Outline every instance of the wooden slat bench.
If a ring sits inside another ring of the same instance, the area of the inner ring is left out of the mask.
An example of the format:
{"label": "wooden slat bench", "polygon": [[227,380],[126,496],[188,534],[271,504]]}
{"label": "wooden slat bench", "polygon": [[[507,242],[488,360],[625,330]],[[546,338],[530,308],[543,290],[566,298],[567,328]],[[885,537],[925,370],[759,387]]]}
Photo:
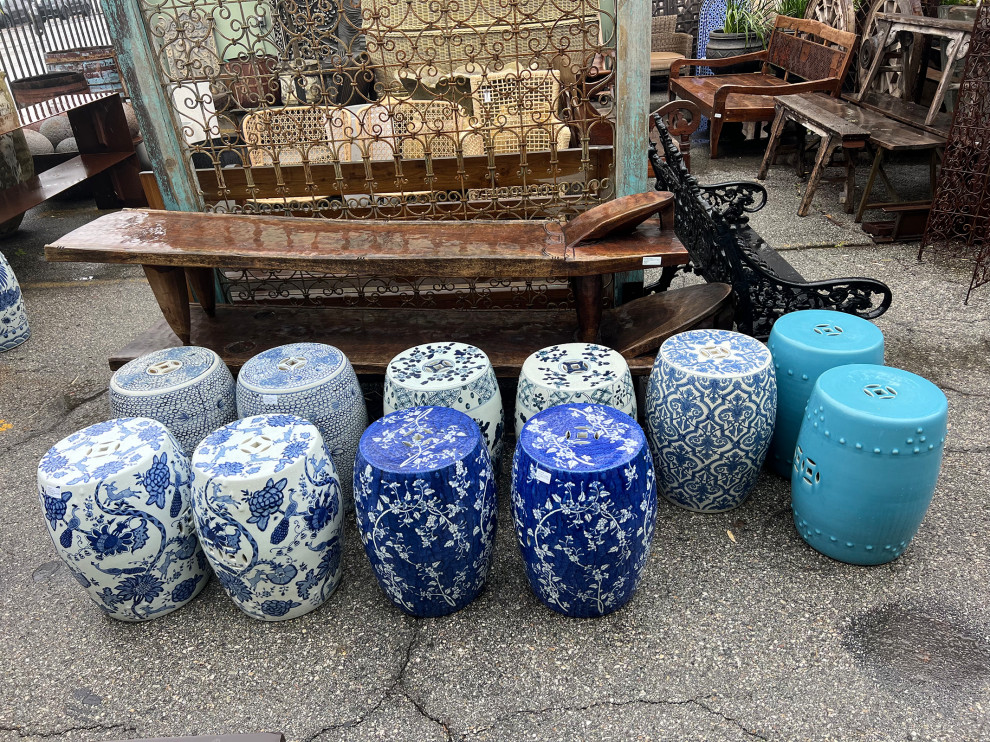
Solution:
{"label": "wooden slat bench", "polygon": [[[686,263],[689,255],[669,227],[673,219],[671,194],[647,193],[607,202],[562,226],[556,221],[388,222],[370,220],[341,222],[318,219],[136,210],[102,216],[46,247],[47,260],[142,264],[166,320],[110,360],[113,367],[157,348],[189,343],[213,348],[234,370],[259,351],[288,342],[306,340],[331,343],[345,352],[360,373],[381,374],[395,353],[418,343],[448,339],[473,343],[487,352],[500,376],[516,376],[526,355],[546,345],[576,340],[605,342],[626,356],[636,374],[649,374],[653,353],[667,336],[692,327],[723,326],[731,319],[731,289],[724,285],[697,286],[641,298],[617,308],[605,308],[602,299],[606,274]],[[431,308],[309,308],[215,305],[213,291],[214,269],[231,267],[395,276],[485,276],[495,278],[569,277],[577,311],[546,309],[480,311]],[[188,286],[201,301],[203,312],[190,313]]]}

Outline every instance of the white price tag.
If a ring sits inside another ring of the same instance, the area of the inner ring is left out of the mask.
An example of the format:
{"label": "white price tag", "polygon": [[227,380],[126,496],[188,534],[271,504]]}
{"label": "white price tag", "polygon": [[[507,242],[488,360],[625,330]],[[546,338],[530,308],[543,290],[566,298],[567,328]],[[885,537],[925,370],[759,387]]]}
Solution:
{"label": "white price tag", "polygon": [[51,497],[56,498],[60,498],[61,494],[61,489],[60,485],[43,485],[43,491],[45,495]]}
{"label": "white price tag", "polygon": [[264,404],[269,406],[277,404],[277,395],[267,394],[262,396],[263,405]]}
{"label": "white price tag", "polygon": [[549,484],[551,480],[551,476],[550,472],[545,471],[538,468],[534,468],[534,474],[535,478],[542,483]]}
{"label": "white price tag", "polygon": [[650,256],[644,257],[642,263],[644,267],[657,266],[662,266],[662,256]]}

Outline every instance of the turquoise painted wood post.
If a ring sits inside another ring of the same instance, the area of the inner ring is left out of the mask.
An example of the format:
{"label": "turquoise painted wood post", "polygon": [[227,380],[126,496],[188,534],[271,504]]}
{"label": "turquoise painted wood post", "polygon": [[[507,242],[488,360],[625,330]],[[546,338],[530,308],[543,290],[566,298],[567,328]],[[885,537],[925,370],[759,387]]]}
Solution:
{"label": "turquoise painted wood post", "polygon": [[163,89],[158,58],[146,30],[139,0],[100,0],[112,38],[120,71],[132,99],[142,134],[165,205],[168,210],[201,211],[204,206],[190,160],[184,152],[184,145],[172,106]]}
{"label": "turquoise painted wood post", "polygon": [[[617,31],[615,156],[616,168],[616,195],[621,196],[644,192],[646,188],[650,69],[651,7],[649,0],[618,0],[616,18]],[[614,296],[617,304],[635,297],[635,286],[643,284],[643,271],[615,274]]]}

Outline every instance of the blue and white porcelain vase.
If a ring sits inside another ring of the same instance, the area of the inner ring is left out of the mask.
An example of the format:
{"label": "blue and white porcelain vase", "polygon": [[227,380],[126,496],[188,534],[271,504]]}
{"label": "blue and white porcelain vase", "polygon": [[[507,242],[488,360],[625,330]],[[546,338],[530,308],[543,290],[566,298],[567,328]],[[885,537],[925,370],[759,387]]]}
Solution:
{"label": "blue and white porcelain vase", "polygon": [[777,400],[774,371],[770,351],[757,340],[730,330],[693,330],[670,337],[661,346],[648,382],[646,428],[655,459],[660,490],[668,500],[687,509],[702,512],[720,512],[740,506],[755,484],[768,451],[773,432]]}
{"label": "blue and white porcelain vase", "polygon": [[19,284],[10,265],[2,253],[0,253],[0,351],[10,350],[24,342],[30,338],[30,330],[26,312]]}
{"label": "blue and white porcelain vase", "polygon": [[464,413],[446,407],[412,407],[394,412],[373,423],[362,436],[355,464],[354,493],[360,536],[381,588],[398,609],[415,616],[442,616],[463,608],[481,593],[492,562],[497,509],[494,476],[488,449],[477,425]]}
{"label": "blue and white porcelain vase", "polygon": [[266,621],[288,620],[307,614],[322,605],[336,589],[341,577],[342,528],[341,489],[338,475],[317,427],[294,415],[277,414],[248,417],[228,424],[206,437],[193,455],[193,506],[196,528],[208,558],[229,597],[249,616]]}
{"label": "blue and white porcelain vase", "polygon": [[383,400],[385,414],[415,406],[444,406],[462,411],[479,425],[496,471],[502,450],[504,426],[502,399],[492,364],[484,352],[473,346],[457,342],[447,342],[419,345],[409,349],[394,357],[386,369]]}
{"label": "blue and white porcelain vase", "polygon": [[250,359],[242,368],[237,378],[237,407],[239,417],[277,413],[297,415],[316,425],[322,435],[340,477],[345,512],[353,509],[352,486],[353,463],[359,439],[367,424],[367,413],[363,394],[353,367],[341,351],[332,346],[315,343],[297,343],[270,349]]}
{"label": "blue and white porcelain vase", "polygon": [[518,383],[515,407],[515,429],[517,440],[526,421],[538,412],[553,406],[570,403],[604,404],[615,408],[635,418],[637,414],[636,396],[627,362],[618,352],[604,346],[586,343],[571,343],[550,346],[531,354],[524,362]]}
{"label": "blue and white porcelain vase", "polygon": [[792,506],[795,524],[802,538],[817,551],[839,561],[861,565],[883,564],[899,557],[914,538],[933,498],[940,469],[947,428],[948,403],[942,391],[930,381],[906,371],[873,364],[852,364],[829,369],[819,376],[808,402],[795,449],[791,478]]}
{"label": "blue and white porcelain vase", "polygon": [[144,416],[164,423],[179,442],[187,456],[191,456],[198,444],[211,432],[237,418],[234,380],[228,368],[212,350],[194,346],[183,346],[163,349],[130,361],[115,372],[111,378],[109,392],[111,408],[116,416]]}
{"label": "blue and white porcelain vase", "polygon": [[768,463],[779,475],[790,478],[796,442],[807,403],[817,378],[826,370],[843,365],[862,363],[884,365],[884,338],[882,332],[868,320],[832,310],[802,310],[786,314],[774,323],[767,344],[773,358],[778,397],[777,413]]}
{"label": "blue and white porcelain vase", "polygon": [[548,607],[565,615],[577,617],[601,616],[621,608],[632,598],[647,560],[653,536],[657,506],[654,466],[643,430],[629,415],[604,405],[566,404],[541,411],[526,422],[516,446],[512,471],[512,497],[515,528],[530,584],[537,597]]}
{"label": "blue and white porcelain vase", "polygon": [[162,423],[146,418],[122,418],[94,424],[56,443],[41,459],[38,469],[39,496],[52,540],[60,557],[97,605],[109,616],[124,621],[144,621],[172,612],[192,600],[208,582],[206,559],[196,537],[190,506],[190,467],[177,442]]}

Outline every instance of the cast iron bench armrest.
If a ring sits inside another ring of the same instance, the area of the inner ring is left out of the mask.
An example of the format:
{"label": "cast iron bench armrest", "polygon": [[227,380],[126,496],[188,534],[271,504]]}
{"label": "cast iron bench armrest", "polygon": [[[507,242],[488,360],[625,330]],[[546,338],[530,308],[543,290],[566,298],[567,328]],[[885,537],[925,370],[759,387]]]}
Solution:
{"label": "cast iron bench armrest", "polygon": [[765,61],[767,58],[767,50],[759,51],[730,57],[715,59],[681,59],[675,60],[671,63],[670,72],[671,77],[677,76],[681,67],[688,66],[701,66],[713,68],[719,68],[752,61]]}
{"label": "cast iron bench armrest", "polygon": [[744,223],[749,220],[743,213],[754,213],[766,206],[768,195],[764,185],[751,181],[732,181],[710,185],[700,185],[701,190],[712,206],[720,212],[725,219],[731,223]]}

